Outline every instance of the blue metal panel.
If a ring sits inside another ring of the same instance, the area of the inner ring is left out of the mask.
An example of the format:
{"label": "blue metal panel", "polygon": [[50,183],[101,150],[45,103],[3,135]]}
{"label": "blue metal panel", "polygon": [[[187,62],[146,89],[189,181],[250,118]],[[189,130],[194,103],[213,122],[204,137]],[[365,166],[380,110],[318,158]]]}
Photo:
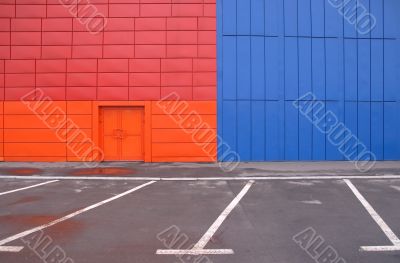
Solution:
{"label": "blue metal panel", "polygon": [[235,14],[237,26],[237,35],[250,35],[251,25],[251,8],[250,1],[248,0],[236,0],[237,4],[237,10],[238,10],[237,14]]}
{"label": "blue metal panel", "polygon": [[345,82],[345,99],[348,100],[354,100],[354,101],[358,99],[357,74],[358,69],[357,68],[358,62],[357,53],[358,55],[357,48],[357,39],[345,39],[344,42],[344,60]]}
{"label": "blue metal panel", "polygon": [[236,1],[226,0],[219,0],[219,2],[222,2],[222,15],[218,17],[218,18],[223,20],[222,25],[223,34],[234,35],[236,34],[236,15],[237,11],[236,6]]}
{"label": "blue metal panel", "polygon": [[400,57],[399,50],[399,46],[400,42],[392,40],[384,40],[384,99],[387,101],[395,101],[399,96],[398,88],[399,86],[399,55]]}
{"label": "blue metal panel", "polygon": [[358,103],[356,102],[345,102],[345,123],[344,121],[345,126],[348,130],[349,131],[345,133],[345,137],[351,139],[347,139],[344,145],[345,146],[340,148],[342,151],[345,158],[345,160],[355,160],[358,155],[358,124],[357,126],[358,120],[357,122],[358,114]]}
{"label": "blue metal panel", "polygon": [[370,151],[371,147],[371,118],[370,120],[371,115],[370,102],[359,102],[358,105],[358,137],[360,145],[358,147],[358,152],[360,156],[362,155],[363,151]]}
{"label": "blue metal panel", "polygon": [[343,156],[339,150],[340,144],[337,146],[338,142],[342,142],[344,138],[343,128],[340,128],[339,123],[344,123],[343,108],[344,104],[336,101],[326,101],[326,108],[327,114],[325,120],[326,144],[326,160],[343,160]]}
{"label": "blue metal panel", "polygon": [[310,36],[312,35],[311,26],[311,1],[313,0],[301,0],[298,5],[298,35],[301,36]]}
{"label": "blue metal panel", "polygon": [[266,98],[269,100],[274,100],[283,99],[284,83],[284,38],[265,38],[265,48],[266,60],[265,67],[266,89]]}
{"label": "blue metal panel", "polygon": [[254,35],[263,35],[265,34],[264,29],[264,24],[265,26],[264,19],[264,13],[265,9],[264,4],[264,0],[251,0],[251,34]]}
{"label": "blue metal panel", "polygon": [[327,38],[325,41],[326,45],[326,100],[343,100],[344,96],[344,92],[343,85],[344,81],[343,58],[343,41],[338,39],[331,39]]}
{"label": "blue metal panel", "polygon": [[251,160],[251,139],[252,141],[251,132],[251,101],[238,101],[237,104],[237,149],[241,160],[247,161]]}
{"label": "blue metal panel", "polygon": [[285,36],[297,36],[297,0],[285,0],[284,3],[284,13],[285,23],[284,21],[285,29]]}
{"label": "blue metal panel", "polygon": [[380,0],[370,0],[370,13],[373,14],[374,18],[372,18],[372,19],[371,26],[372,30],[371,31],[371,37],[378,38],[382,38],[383,36],[383,32],[384,18],[383,13],[384,1]]}
{"label": "blue metal panel", "polygon": [[[310,122],[308,118],[302,114],[299,114],[299,159],[302,160],[312,160],[313,135],[313,127],[312,122]],[[301,101],[300,104],[300,108],[306,107],[306,104],[310,102]]]}
{"label": "blue metal panel", "polygon": [[313,91],[319,100],[325,100],[325,65],[326,67],[325,60],[325,43],[324,39],[312,39],[312,71]]}
{"label": "blue metal panel", "polygon": [[371,39],[371,101],[382,101],[383,99],[384,76],[383,75],[384,70],[383,63],[383,39]]}
{"label": "blue metal panel", "polygon": [[265,63],[264,59],[265,57],[264,51],[265,53],[264,42],[264,37],[252,37],[251,42],[251,67],[252,71],[251,72],[251,97],[256,100],[265,99],[265,71],[264,67]]}
{"label": "blue metal panel", "polygon": [[223,54],[222,56],[223,64],[222,68],[223,72],[223,82],[222,86],[223,92],[223,99],[236,99],[236,83],[237,85],[236,76],[236,37],[223,37]]}
{"label": "blue metal panel", "polygon": [[283,116],[284,110],[284,105],[282,101],[267,101],[266,104],[266,134],[265,132],[266,138],[266,160],[284,160],[284,114]]}
{"label": "blue metal panel", "polygon": [[[236,108],[236,102],[232,101],[224,101],[223,103],[222,101],[223,107],[223,123],[222,121],[223,129],[222,140],[224,144],[225,142],[226,148],[225,146],[221,149],[219,149],[218,154],[219,152],[219,156],[228,150],[237,151],[237,146],[236,142],[237,138],[238,128],[236,121],[237,117]],[[218,143],[222,143],[221,141]]]}
{"label": "blue metal panel", "polygon": [[385,0],[384,3],[384,36],[388,38],[396,38],[400,37],[400,26],[399,28],[400,20],[400,1],[396,0]]}
{"label": "blue metal panel", "polygon": [[377,160],[382,160],[384,159],[383,148],[383,137],[384,125],[383,127],[384,119],[383,102],[372,102],[371,105],[371,152],[375,155]]}
{"label": "blue metal panel", "polygon": [[325,0],[312,0],[311,3],[311,7],[312,27],[312,36],[317,37],[324,37],[325,35],[324,20],[324,16]]}
{"label": "blue metal panel", "polygon": [[[244,161],[283,160],[356,160],[364,145],[380,160],[400,160],[400,141],[397,136],[400,125],[400,78],[400,0],[363,0],[359,2],[365,9],[356,9],[356,0],[344,1],[308,0],[217,0],[218,40],[218,125],[219,143],[226,142],[225,146],[219,147],[219,159],[223,149],[236,150]],[[368,12],[373,14],[377,21],[371,33],[362,29]],[[295,105],[314,105],[307,119]],[[293,105],[297,99],[311,90],[317,101],[312,101],[312,95]],[[332,122],[337,117],[337,130],[331,131]],[[343,6],[331,6],[333,2]],[[339,15],[344,10],[344,18]]]}
{"label": "blue metal panel", "polygon": [[284,32],[284,25],[283,21],[284,21],[283,9],[284,1],[280,0],[265,0],[265,32],[267,36],[283,36]]}
{"label": "blue metal panel", "polygon": [[369,38],[371,35],[372,20],[372,16],[370,12],[370,0],[358,0],[359,6],[357,10],[357,20],[356,27],[359,39],[360,38]]}
{"label": "blue metal panel", "polygon": [[325,127],[325,122],[326,104],[324,104],[314,103],[313,110],[313,117],[312,121],[314,125],[313,126],[313,160],[325,160],[326,158],[326,146],[325,129],[322,127]]}
{"label": "blue metal panel", "polygon": [[357,21],[357,8],[356,8],[358,0],[348,0],[350,1],[346,1],[342,9],[341,8],[344,18],[344,36],[347,37],[353,38],[357,37],[356,23]]}
{"label": "blue metal panel", "polygon": [[251,160],[256,161],[261,161],[265,160],[265,149],[266,145],[265,140],[265,101],[253,101],[252,104],[251,113],[252,117],[251,122],[251,145],[252,149],[251,156]]}
{"label": "blue metal panel", "polygon": [[370,39],[359,39],[358,42],[358,96],[358,100],[363,101],[369,101],[371,97],[370,90],[371,86],[370,79],[371,74],[370,72],[371,68],[370,61]]}
{"label": "blue metal panel", "polygon": [[250,99],[251,89],[251,53],[250,36],[237,36],[237,63],[238,67],[237,68],[237,72],[235,76],[237,77],[237,99]]}
{"label": "blue metal panel", "polygon": [[399,136],[400,122],[399,114],[400,110],[399,103],[393,102],[385,102],[384,105],[384,156],[385,160],[400,160],[400,150],[399,152],[400,144]]}
{"label": "blue metal panel", "polygon": [[301,38],[298,40],[299,48],[299,95],[301,96],[307,93],[312,91],[312,61],[311,63],[312,54],[311,39],[307,38]]}
{"label": "blue metal panel", "polygon": [[298,59],[297,38],[286,38],[285,41],[285,99],[295,100],[299,97],[298,90]]}
{"label": "blue metal panel", "polygon": [[343,34],[343,18],[338,9],[342,6],[343,6],[341,2],[339,2],[339,7],[333,6],[329,3],[333,2],[333,3],[338,1],[326,1],[325,8],[325,36],[328,37],[341,37]]}
{"label": "blue metal panel", "polygon": [[298,160],[299,152],[299,147],[298,149],[299,144],[298,133],[298,110],[293,106],[292,102],[286,100],[285,105],[285,160]]}

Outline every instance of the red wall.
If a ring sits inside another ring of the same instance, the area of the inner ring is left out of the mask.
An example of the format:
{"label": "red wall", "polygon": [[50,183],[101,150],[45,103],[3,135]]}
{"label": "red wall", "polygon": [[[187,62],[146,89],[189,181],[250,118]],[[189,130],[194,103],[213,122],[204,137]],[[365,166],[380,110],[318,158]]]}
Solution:
{"label": "red wall", "polygon": [[[1,128],[3,133],[0,154],[7,160],[73,160],[77,158],[68,158],[68,153],[63,142],[57,141],[35,120],[27,121],[32,114],[21,113],[13,106],[27,93],[39,89],[70,111],[72,104],[74,114],[88,119],[82,122],[82,128],[90,134],[98,132],[90,130],[94,125],[91,111],[96,110],[92,101],[141,101],[146,106],[151,101],[155,101],[175,91],[181,98],[197,105],[207,105],[204,119],[215,131],[216,65],[216,41],[215,0],[95,0],[87,1],[65,0],[2,0],[0,6],[0,99],[4,101],[0,117],[4,120]],[[176,128],[174,134],[154,117],[148,117],[149,126],[167,130],[163,134],[156,133],[154,139],[150,135],[151,146],[147,151],[160,153],[153,160],[172,160],[210,161],[215,157],[199,152],[198,146],[187,138],[179,135],[183,132]],[[103,30],[96,34],[89,32],[83,20],[89,21],[91,25],[98,23]],[[82,101],[81,105],[91,105],[80,109],[80,104],[65,101]],[[97,17],[93,18],[93,5],[98,9]],[[174,153],[166,151],[175,143]],[[13,127],[18,123],[17,119],[21,121],[21,127]],[[157,143],[166,143],[161,150]]]}
{"label": "red wall", "polygon": [[[0,7],[0,59],[3,59],[0,69],[5,75],[4,92],[0,92],[6,100],[18,100],[21,95],[36,87],[40,87],[56,100],[155,100],[167,93],[175,91],[187,100],[215,100],[215,58],[216,54],[215,11],[215,0],[185,0],[143,0],[139,5],[139,0],[91,0],[106,18],[91,18],[90,21],[99,20],[105,24],[104,32],[92,34],[56,0],[41,0],[15,0],[2,0]],[[79,8],[87,5],[78,5],[78,17],[86,15]]]}

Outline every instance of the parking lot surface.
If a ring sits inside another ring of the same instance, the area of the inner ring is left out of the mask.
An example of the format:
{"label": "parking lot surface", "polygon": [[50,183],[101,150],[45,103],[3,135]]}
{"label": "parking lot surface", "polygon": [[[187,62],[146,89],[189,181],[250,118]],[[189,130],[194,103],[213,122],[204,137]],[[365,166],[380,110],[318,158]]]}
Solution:
{"label": "parking lot surface", "polygon": [[[303,172],[278,175],[267,174],[258,178],[229,174],[225,179],[204,174],[194,179],[194,172],[170,175],[168,181],[157,178],[142,179],[141,174],[92,174],[76,170],[77,175],[63,179],[67,174],[27,172],[20,174],[4,173],[0,178],[0,262],[30,263],[41,262],[164,262],[259,262],[289,263],[300,262],[343,262],[382,263],[400,262],[400,246],[398,238],[400,234],[400,176],[396,175],[394,170],[389,174],[376,174],[358,175],[353,173],[339,174],[318,174]],[[124,166],[106,166],[120,172]],[[65,167],[60,170],[75,169]]]}

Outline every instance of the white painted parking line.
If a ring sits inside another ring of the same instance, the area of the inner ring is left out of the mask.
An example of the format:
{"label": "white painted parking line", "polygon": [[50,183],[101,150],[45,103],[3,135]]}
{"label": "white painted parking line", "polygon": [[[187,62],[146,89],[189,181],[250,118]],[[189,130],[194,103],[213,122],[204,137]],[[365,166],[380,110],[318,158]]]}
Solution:
{"label": "white painted parking line", "polygon": [[18,250],[16,249],[21,247],[4,247],[3,245],[19,239],[34,233],[50,227],[65,221],[86,212],[115,200],[125,196],[129,194],[147,186],[156,182],[157,181],[151,181],[140,185],[122,193],[97,203],[69,214],[65,216],[55,220],[43,225],[36,227],[14,235],[4,239],[0,241],[0,251],[7,250],[4,248],[15,248],[15,251],[10,250],[6,252],[18,252],[22,249]]}
{"label": "white painted parking line", "polygon": [[212,254],[234,254],[233,250],[229,249],[225,249],[211,250],[204,249],[207,244],[211,239],[222,224],[233,210],[239,203],[240,201],[246,194],[254,183],[252,180],[247,183],[239,193],[231,202],[220,215],[216,220],[210,227],[206,232],[194,246],[191,250],[177,250],[169,249],[165,250],[161,249],[162,250],[157,250],[156,254],[177,254],[175,255],[190,254],[196,255],[205,254],[210,254],[212,251]]}
{"label": "white painted parking line", "polygon": [[361,251],[370,252],[391,252],[400,251],[400,246],[362,246],[361,249]]}
{"label": "white painted parking line", "polygon": [[382,230],[389,240],[392,242],[393,246],[365,246],[361,247],[361,251],[373,251],[377,252],[382,251],[400,251],[400,240],[392,230],[385,222],[382,218],[370,204],[358,190],[350,180],[344,179],[345,182],[349,187],[367,211]]}
{"label": "white painted parking line", "polygon": [[12,190],[0,193],[0,196],[12,193],[21,191],[37,187],[44,185],[50,184],[56,182],[60,181],[58,180],[51,180],[53,181],[49,181],[33,185],[25,187]]}
{"label": "white painted parking line", "polygon": [[196,249],[184,250],[167,250],[159,249],[156,254],[161,255],[225,255],[234,254],[234,251],[231,249],[200,249],[194,250]]}
{"label": "white painted parking line", "polygon": [[117,181],[186,181],[247,181],[252,180],[256,181],[283,180],[333,180],[356,179],[368,179],[385,180],[400,179],[400,175],[386,175],[356,176],[358,175],[350,176],[334,176],[330,175],[308,176],[262,176],[242,177],[238,176],[234,177],[173,177],[169,178],[165,177],[110,177],[92,176],[88,177],[84,176],[18,176],[0,175],[0,179],[21,179],[50,180],[94,180]]}
{"label": "white painted parking line", "polygon": [[0,252],[20,252],[24,247],[22,246],[0,246]]}

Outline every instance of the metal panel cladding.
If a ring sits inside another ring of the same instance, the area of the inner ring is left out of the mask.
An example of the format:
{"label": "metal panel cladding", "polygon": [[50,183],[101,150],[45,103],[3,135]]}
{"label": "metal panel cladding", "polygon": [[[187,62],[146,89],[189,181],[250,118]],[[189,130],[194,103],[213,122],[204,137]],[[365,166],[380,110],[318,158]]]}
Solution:
{"label": "metal panel cladding", "polygon": [[333,1],[329,0],[217,0],[218,68],[218,109],[219,159],[224,161],[224,153],[227,149],[237,152],[242,161],[289,160],[357,160],[361,159],[400,160],[400,141],[398,137],[400,125],[400,51],[400,1],[392,0]]}

